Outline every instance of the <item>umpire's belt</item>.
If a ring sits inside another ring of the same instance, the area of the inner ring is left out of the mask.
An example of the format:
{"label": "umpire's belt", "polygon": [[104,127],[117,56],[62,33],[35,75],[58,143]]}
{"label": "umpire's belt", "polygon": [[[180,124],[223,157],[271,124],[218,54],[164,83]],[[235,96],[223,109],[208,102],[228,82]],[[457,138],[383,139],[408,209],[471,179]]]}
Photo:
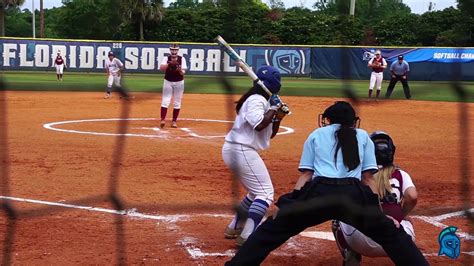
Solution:
{"label": "umpire's belt", "polygon": [[360,182],[360,180],[356,178],[351,177],[343,178],[331,178],[318,176],[314,178],[314,182],[316,183],[332,185],[352,185],[359,184]]}

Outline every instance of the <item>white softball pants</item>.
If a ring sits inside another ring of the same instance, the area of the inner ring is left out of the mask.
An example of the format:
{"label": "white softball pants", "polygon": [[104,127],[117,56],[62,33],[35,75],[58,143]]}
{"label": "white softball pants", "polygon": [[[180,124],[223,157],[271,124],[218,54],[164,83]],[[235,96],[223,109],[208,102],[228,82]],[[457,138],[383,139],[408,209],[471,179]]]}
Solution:
{"label": "white softball pants", "polygon": [[56,69],[56,73],[59,74],[63,74],[64,66],[64,64],[60,64],[62,65],[55,65]]}
{"label": "white softball pants", "polygon": [[[347,243],[351,248],[353,250],[363,256],[372,257],[387,257],[387,255],[383,248],[377,243],[350,225],[341,222],[340,225],[345,239]],[[402,220],[400,224],[408,235],[411,236],[412,240],[415,241],[415,235],[413,225],[408,221]]]}
{"label": "white softball pants", "polygon": [[369,90],[373,90],[375,86],[377,90],[381,90],[382,83],[383,77],[383,72],[375,73],[377,72],[372,72],[370,80]]}
{"label": "white softball pants", "polygon": [[247,195],[250,200],[260,199],[265,201],[269,206],[273,202],[274,190],[272,182],[268,171],[263,161],[255,149],[239,144],[225,142],[222,150],[222,154],[224,162],[240,181],[246,189],[248,193]]}
{"label": "white softball pants", "polygon": [[173,97],[173,105],[174,109],[179,109],[181,108],[181,104],[182,98],[184,91],[184,80],[176,82],[172,82],[165,79],[164,81],[162,93],[162,102],[161,107],[168,108],[168,105],[169,107],[171,101],[171,97]]}
{"label": "white softball pants", "polygon": [[121,87],[121,76],[110,74],[109,73],[107,87],[110,88],[111,88],[113,84],[117,87]]}

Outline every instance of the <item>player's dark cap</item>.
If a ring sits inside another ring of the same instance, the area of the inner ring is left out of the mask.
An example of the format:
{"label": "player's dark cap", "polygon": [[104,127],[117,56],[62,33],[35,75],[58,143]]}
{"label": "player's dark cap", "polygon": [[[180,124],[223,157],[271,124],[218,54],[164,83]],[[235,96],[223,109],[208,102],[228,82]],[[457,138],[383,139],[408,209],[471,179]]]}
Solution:
{"label": "player's dark cap", "polygon": [[399,55],[398,58],[398,60],[403,60],[404,58],[404,56],[403,55]]}
{"label": "player's dark cap", "polygon": [[111,51],[109,51],[108,54],[108,56],[115,56],[115,54]]}
{"label": "player's dark cap", "polygon": [[280,73],[278,69],[274,67],[266,65],[264,65],[258,68],[256,75],[272,93],[276,94],[280,91],[281,85],[281,78]]}
{"label": "player's dark cap", "polygon": [[170,45],[169,49],[176,50],[180,49],[178,44],[174,43]]}

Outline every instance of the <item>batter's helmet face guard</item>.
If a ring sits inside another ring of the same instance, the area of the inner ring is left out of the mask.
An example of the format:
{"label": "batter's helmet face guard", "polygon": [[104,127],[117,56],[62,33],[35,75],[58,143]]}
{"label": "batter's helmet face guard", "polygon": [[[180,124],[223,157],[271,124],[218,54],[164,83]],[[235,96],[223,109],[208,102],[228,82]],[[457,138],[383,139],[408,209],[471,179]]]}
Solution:
{"label": "batter's helmet face guard", "polygon": [[340,124],[349,125],[355,128],[359,128],[360,126],[361,119],[356,115],[355,111],[352,106],[348,102],[342,101],[337,101],[331,106],[326,109],[323,114],[318,115],[318,127],[324,127],[330,124]]}
{"label": "batter's helmet face guard", "polygon": [[177,55],[179,50],[180,49],[178,44],[174,43],[176,44],[171,44],[169,48],[170,49],[170,53],[173,55]]}
{"label": "batter's helmet face guard", "polygon": [[376,160],[378,165],[386,166],[393,165],[394,158],[396,147],[393,142],[392,138],[385,132],[381,131],[375,131],[369,136],[374,143],[375,148]]}
{"label": "batter's helmet face guard", "polygon": [[281,86],[281,77],[280,73],[278,69],[274,67],[266,65],[260,67],[257,71],[256,75],[273,94],[278,94],[280,90]]}

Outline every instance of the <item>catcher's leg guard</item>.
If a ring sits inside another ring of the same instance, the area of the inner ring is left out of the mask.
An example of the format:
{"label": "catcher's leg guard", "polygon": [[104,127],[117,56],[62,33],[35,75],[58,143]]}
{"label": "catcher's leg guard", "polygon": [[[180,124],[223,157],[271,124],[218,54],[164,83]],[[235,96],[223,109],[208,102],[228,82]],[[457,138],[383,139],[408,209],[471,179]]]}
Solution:
{"label": "catcher's leg guard", "polygon": [[340,225],[340,221],[334,220],[332,222],[332,231],[334,235],[337,246],[343,258],[343,266],[356,266],[360,265],[361,259],[361,255],[352,250],[346,241],[342,230]]}

